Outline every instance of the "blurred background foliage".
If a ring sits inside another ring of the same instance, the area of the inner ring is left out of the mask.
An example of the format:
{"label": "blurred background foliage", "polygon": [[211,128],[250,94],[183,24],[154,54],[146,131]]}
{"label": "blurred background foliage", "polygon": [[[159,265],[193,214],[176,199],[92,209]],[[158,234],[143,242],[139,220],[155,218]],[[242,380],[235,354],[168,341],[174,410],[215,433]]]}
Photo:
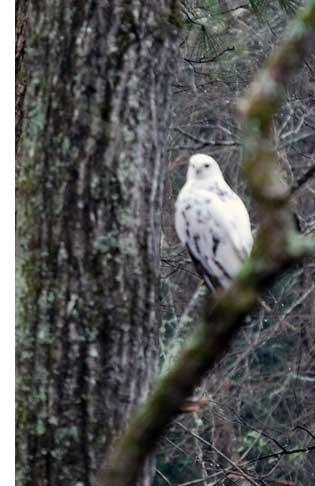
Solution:
{"label": "blurred background foliage", "polygon": [[[258,306],[234,341],[229,351],[204,382],[202,389],[208,398],[208,404],[196,413],[181,416],[160,444],[155,485],[242,485],[250,484],[240,470],[256,478],[254,484],[286,486],[313,486],[315,477],[315,290],[315,264],[312,258],[285,275],[265,294],[265,306]],[[172,335],[200,282],[185,251],[181,248],[174,230],[174,201],[185,179],[188,156],[197,152],[208,153],[218,159],[227,180],[246,202],[254,230],[258,216],[248,195],[242,167],[242,145],[238,102],[251,80],[280,41],[291,17],[305,2],[294,0],[208,0],[181,2],[184,25],[176,80],[173,86],[173,114],[168,143],[168,161],[165,184],[162,233],[162,294],[163,326],[161,334],[161,359]],[[274,140],[283,179],[293,187],[315,163],[315,52],[311,54],[289,87],[282,108],[274,122]],[[315,181],[313,176],[295,190],[292,201],[300,230],[307,235],[315,232]]]}

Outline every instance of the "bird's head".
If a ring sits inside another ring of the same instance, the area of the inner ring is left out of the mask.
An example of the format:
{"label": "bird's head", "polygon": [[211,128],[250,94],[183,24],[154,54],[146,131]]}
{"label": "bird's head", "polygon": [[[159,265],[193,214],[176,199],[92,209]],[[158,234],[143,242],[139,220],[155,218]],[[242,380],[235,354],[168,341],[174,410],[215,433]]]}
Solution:
{"label": "bird's head", "polygon": [[203,154],[196,154],[191,156],[189,160],[189,165],[187,175],[187,180],[205,180],[221,178],[222,180],[223,176],[219,166],[215,160],[210,156]]}

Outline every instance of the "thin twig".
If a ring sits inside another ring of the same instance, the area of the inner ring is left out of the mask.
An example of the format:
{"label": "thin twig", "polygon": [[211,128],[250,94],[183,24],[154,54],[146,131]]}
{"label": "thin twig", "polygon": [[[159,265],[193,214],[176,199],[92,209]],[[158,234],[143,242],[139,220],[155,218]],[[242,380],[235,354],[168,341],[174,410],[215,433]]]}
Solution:
{"label": "thin twig", "polygon": [[156,468],[156,472],[158,476],[159,475],[164,481],[164,482],[170,486],[172,486],[171,482],[168,479],[160,470]]}
{"label": "thin twig", "polygon": [[195,142],[200,144],[204,147],[209,146],[240,146],[240,142],[239,142],[232,140],[222,140],[218,141],[214,140],[208,140],[202,139],[187,132],[178,127],[174,127],[174,131],[176,131],[184,136],[189,139]]}
{"label": "thin twig", "polygon": [[220,456],[224,459],[236,470],[246,479],[252,484],[255,486],[259,486],[260,485],[239,466],[221,451],[218,449],[211,443],[205,440],[205,439],[194,432],[190,430],[180,422],[177,421],[176,424],[178,425],[184,430],[189,433],[198,440],[212,449]]}
{"label": "thin twig", "polygon": [[273,453],[262,456],[259,457],[246,462],[246,466],[247,465],[255,463],[272,458],[278,458],[282,456],[296,454],[303,453],[307,453],[312,451],[315,450],[315,445],[303,448],[284,450],[277,453]]}
{"label": "thin twig", "polygon": [[197,64],[209,63],[217,61],[221,56],[227,52],[234,51],[235,49],[235,47],[233,45],[232,47],[228,47],[223,50],[219,53],[210,58],[209,58],[202,57],[198,59],[182,58],[187,62]]}

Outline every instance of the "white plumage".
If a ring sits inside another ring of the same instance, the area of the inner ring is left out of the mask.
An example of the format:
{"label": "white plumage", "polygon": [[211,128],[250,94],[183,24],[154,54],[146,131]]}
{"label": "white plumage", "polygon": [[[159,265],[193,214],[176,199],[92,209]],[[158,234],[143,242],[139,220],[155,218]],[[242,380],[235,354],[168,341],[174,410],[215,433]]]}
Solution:
{"label": "white plumage", "polygon": [[197,154],[190,157],[186,183],[178,195],[176,206],[175,224],[177,233],[182,243],[187,249],[199,273],[212,290],[217,287],[227,288],[230,284],[232,279],[239,271],[243,262],[248,258],[252,248],[253,240],[248,212],[243,202],[232,190],[226,182],[217,163],[212,157],[202,154]]}

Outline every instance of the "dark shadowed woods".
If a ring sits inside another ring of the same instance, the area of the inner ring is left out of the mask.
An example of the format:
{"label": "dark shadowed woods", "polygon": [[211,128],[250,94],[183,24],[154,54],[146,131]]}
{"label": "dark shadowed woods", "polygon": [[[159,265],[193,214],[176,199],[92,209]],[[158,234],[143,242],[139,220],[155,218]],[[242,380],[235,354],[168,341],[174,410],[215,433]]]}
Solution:
{"label": "dark shadowed woods", "polygon": [[[215,314],[207,316],[212,322],[221,321],[216,334],[207,325],[187,352],[198,359],[192,364],[186,356],[176,370],[187,370],[183,374],[172,372],[166,390],[161,385],[151,402],[129,430],[128,438],[112,457],[112,447],[137,405],[148,397],[175,325],[190,299],[196,278],[174,239],[172,207],[188,155],[195,151],[218,151],[219,160],[244,193],[244,178],[239,172],[241,161],[239,128],[235,124],[240,115],[228,107],[223,110],[220,102],[242,93],[269,52],[266,46],[270,31],[246,10],[239,16],[231,15],[230,2],[220,3],[222,17],[210,16],[215,10],[166,0],[155,5],[144,2],[39,2],[16,1],[17,13],[17,222],[18,248],[17,271],[17,485],[82,485],[103,484],[133,484],[150,485],[156,470],[150,453],[163,429],[179,411],[179,406],[225,346],[217,346],[216,335],[233,333],[233,327],[254,303],[256,288],[306,250],[294,234],[286,193],[269,179],[277,172],[273,147],[281,164],[281,178],[296,186],[298,217],[304,234],[312,233],[313,207],[309,197],[301,202],[301,186],[310,188],[312,142],[311,106],[288,75],[295,74],[307,44],[314,41],[311,33],[314,12],[302,26],[299,42],[270,63],[268,72],[273,83],[266,95],[266,78],[258,80],[242,109],[250,128],[258,125],[263,131],[247,131],[247,175],[252,192],[260,202],[259,210],[251,208],[255,224],[264,212],[270,214],[260,238],[263,259],[274,262],[265,274],[253,263]],[[268,484],[265,474],[293,486],[292,477],[282,474],[281,463],[293,446],[299,451],[298,462],[291,461],[286,469],[296,470],[304,452],[309,454],[313,443],[288,439],[281,431],[277,449],[273,438],[281,420],[285,427],[304,426],[311,440],[312,418],[305,414],[301,423],[294,419],[288,385],[270,380],[270,403],[266,401],[266,416],[243,398],[264,393],[268,371],[277,376],[274,358],[262,357],[266,345],[274,349],[284,370],[298,332],[303,353],[293,376],[312,379],[311,359],[314,336],[304,322],[314,322],[310,309],[313,266],[304,264],[301,287],[299,273],[291,293],[290,277],[270,297],[267,305],[285,306],[254,318],[225,360],[207,380],[205,391],[213,404],[169,431],[159,449],[156,484],[177,484],[200,479],[204,485],[213,473],[216,484]],[[239,52],[229,45],[212,44],[219,25],[222,38],[232,43],[226,32],[239,35]],[[166,161],[162,246],[162,285],[160,290],[160,240],[164,169]],[[242,410],[237,416],[244,428],[236,428],[227,408],[236,404]],[[305,304],[298,316],[301,331],[293,331],[288,316]],[[276,8],[278,23],[269,25],[273,36],[288,23]],[[287,110],[273,118],[281,93]],[[205,18],[210,20],[210,41],[203,43],[199,30],[208,32]],[[299,378],[295,378],[295,406],[312,402],[297,397]],[[242,36],[247,27],[256,31],[260,42]],[[303,68],[312,79],[312,56],[307,56]],[[302,153],[309,165],[301,167],[296,162],[297,153]],[[267,178],[257,185],[257,170]],[[267,454],[268,468],[258,468]],[[274,233],[277,246],[265,238]],[[178,472],[191,463],[184,476]],[[291,63],[292,50],[299,54]],[[292,408],[288,419],[284,407]],[[279,242],[284,246],[279,255]]]}

